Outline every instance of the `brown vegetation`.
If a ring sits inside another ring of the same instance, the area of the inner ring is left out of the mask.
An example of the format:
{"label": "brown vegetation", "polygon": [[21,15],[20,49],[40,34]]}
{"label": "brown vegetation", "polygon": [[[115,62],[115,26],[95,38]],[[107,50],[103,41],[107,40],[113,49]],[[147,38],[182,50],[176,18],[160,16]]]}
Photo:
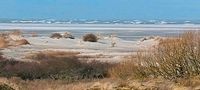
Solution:
{"label": "brown vegetation", "polygon": [[[54,89],[73,89],[77,90],[84,89],[88,88],[88,90],[114,89],[119,90],[135,90],[133,89],[149,90],[147,89],[153,90],[178,89],[199,89],[199,85],[200,65],[200,32],[186,32],[178,37],[174,38],[161,39],[157,46],[150,50],[139,52],[135,55],[131,55],[128,59],[118,64],[113,64],[95,61],[88,62],[86,61],[80,61],[79,52],[48,51],[44,51],[31,54],[25,57],[37,62],[23,62],[12,60],[8,60],[4,58],[0,59],[0,77],[20,77],[22,80],[16,82],[20,88],[32,90],[36,90],[45,89],[48,87],[53,90]],[[110,78],[110,77],[117,81],[118,78],[122,80],[121,84],[120,82],[115,83],[110,80],[108,85],[112,85],[104,88],[105,82],[102,84],[93,85],[94,82],[85,82],[85,80],[93,80],[105,78]],[[24,83],[23,79],[24,80],[28,80],[26,79],[33,80]],[[77,81],[84,83],[77,83]],[[76,83],[71,83],[75,81]]]}
{"label": "brown vegetation", "polygon": [[83,36],[83,41],[93,42],[97,42],[98,39],[96,35],[92,34],[87,34]]}
{"label": "brown vegetation", "polygon": [[54,39],[58,39],[62,38],[62,35],[60,33],[54,33],[49,37]]}
{"label": "brown vegetation", "polygon": [[179,78],[188,78],[196,76],[198,76],[200,72],[200,39],[199,32],[197,33],[191,32],[187,32],[182,35],[181,35],[177,38],[165,39],[161,40],[158,46],[151,53],[149,52],[138,52],[138,54],[131,60],[126,61],[120,64],[116,67],[110,70],[111,74],[112,77],[123,78],[146,78],[153,77],[155,78],[160,76],[166,79],[175,80]]}
{"label": "brown vegetation", "polygon": [[16,90],[47,90],[45,89],[52,90],[199,90],[200,88],[199,89],[200,82],[197,80],[193,79],[185,80],[180,83],[175,83],[168,80],[158,79],[142,80],[144,81],[139,80],[125,81],[113,79],[94,80],[92,81],[81,81],[72,83],[68,83],[68,81],[64,80],[56,80],[46,79],[28,80],[26,81],[19,78],[10,78],[8,79],[4,78],[0,78],[0,81],[1,83],[5,83],[3,87],[11,87],[15,89]]}
{"label": "brown vegetation", "polygon": [[75,56],[81,53],[77,52],[71,52],[63,51],[59,51],[45,50],[47,51],[42,51],[34,53],[31,53],[25,56],[25,58],[35,60],[46,60],[54,58],[62,58],[63,57],[68,58],[72,58],[77,57]]}
{"label": "brown vegetation", "polygon": [[66,80],[69,82],[73,82],[79,80],[85,80],[100,79],[106,77],[108,77],[108,71],[107,73],[108,68],[112,66],[111,64],[97,61],[93,61],[89,62],[85,61],[80,61],[78,57],[75,55],[79,54],[75,52],[61,52],[51,51],[53,52],[47,51],[49,52],[45,51],[47,52],[43,52],[32,54],[33,55],[26,57],[33,60],[35,60],[35,62],[23,62],[14,60],[10,60],[4,59],[0,61],[0,72],[1,70],[0,76],[3,77],[19,77],[24,80],[30,79],[28,80],[41,79],[47,79],[62,80]]}
{"label": "brown vegetation", "polygon": [[0,48],[6,48],[8,46],[8,42],[4,39],[6,38],[0,37]]}
{"label": "brown vegetation", "polygon": [[21,39],[23,40],[16,40],[15,42],[17,46],[20,45],[24,45],[31,44],[25,39]]}
{"label": "brown vegetation", "polygon": [[15,89],[6,84],[1,84],[0,86],[0,90],[15,90]]}

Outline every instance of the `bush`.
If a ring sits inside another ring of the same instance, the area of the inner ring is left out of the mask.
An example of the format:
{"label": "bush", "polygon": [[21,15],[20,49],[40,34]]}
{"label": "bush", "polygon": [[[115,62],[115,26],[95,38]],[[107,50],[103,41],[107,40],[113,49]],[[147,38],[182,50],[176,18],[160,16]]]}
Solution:
{"label": "bush", "polygon": [[126,60],[118,64],[112,68],[109,69],[109,75],[113,78],[128,79],[132,78],[133,77],[138,77],[137,72],[135,72],[139,69],[138,68],[135,64],[136,64],[135,61],[130,60]]}
{"label": "bush", "polygon": [[14,89],[8,85],[6,84],[1,84],[0,86],[0,90],[16,90]]}
{"label": "bush", "polygon": [[125,63],[122,63],[118,65],[114,68],[110,70],[111,74],[112,77],[125,78],[144,78],[153,77],[155,78],[160,76],[164,78],[169,79],[188,78],[192,77],[197,76],[200,74],[200,40],[199,31],[198,33],[192,32],[187,32],[177,37],[179,38],[170,38],[161,40],[159,44],[153,51],[139,52],[138,53],[132,60]]}
{"label": "bush", "polygon": [[54,39],[58,39],[62,38],[62,35],[60,33],[54,33],[49,37]]}
{"label": "bush", "polygon": [[67,80],[72,81],[87,79],[98,79],[103,78],[108,76],[108,68],[112,66],[111,64],[100,62],[98,61],[86,62],[87,61],[81,62],[76,55],[78,54],[76,53],[62,52],[58,52],[57,51],[57,55],[55,50],[55,52],[42,52],[38,54],[44,53],[42,54],[45,56],[35,55],[35,57],[29,57],[31,58],[37,62],[23,62],[12,60],[2,60],[0,63],[0,76],[5,77],[9,77],[7,78],[14,77],[19,77],[25,80],[44,79],[63,79]]}
{"label": "bush", "polygon": [[96,35],[92,34],[87,34],[83,36],[83,41],[96,42],[97,42],[98,39]]}

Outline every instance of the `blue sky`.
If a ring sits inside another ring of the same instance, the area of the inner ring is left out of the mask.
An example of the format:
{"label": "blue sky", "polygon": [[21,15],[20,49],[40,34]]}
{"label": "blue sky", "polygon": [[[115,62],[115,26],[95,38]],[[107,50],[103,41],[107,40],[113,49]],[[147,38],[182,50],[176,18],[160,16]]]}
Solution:
{"label": "blue sky", "polygon": [[32,19],[44,19],[48,18],[57,19],[101,19],[105,20],[120,19],[174,19],[180,19],[189,20],[200,19],[200,0],[0,0],[0,18],[5,18]]}

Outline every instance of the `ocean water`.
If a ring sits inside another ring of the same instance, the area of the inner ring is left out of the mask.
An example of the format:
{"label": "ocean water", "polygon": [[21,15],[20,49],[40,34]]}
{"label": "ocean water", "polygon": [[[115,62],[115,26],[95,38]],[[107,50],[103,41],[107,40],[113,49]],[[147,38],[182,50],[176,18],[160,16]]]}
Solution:
{"label": "ocean water", "polygon": [[34,24],[12,23],[0,23],[0,31],[8,31],[18,29],[23,31],[26,37],[30,36],[32,31],[33,32],[37,33],[40,37],[47,37],[51,35],[52,33],[59,32],[59,33],[70,32],[76,37],[81,38],[84,34],[91,33],[105,35],[109,35],[113,34],[122,39],[132,41],[138,40],[144,37],[151,36],[166,36],[164,37],[171,36],[177,36],[182,33],[191,30],[199,30],[200,26],[200,25],[186,24],[175,24],[171,25],[167,24],[138,24],[140,25],[132,24]]}

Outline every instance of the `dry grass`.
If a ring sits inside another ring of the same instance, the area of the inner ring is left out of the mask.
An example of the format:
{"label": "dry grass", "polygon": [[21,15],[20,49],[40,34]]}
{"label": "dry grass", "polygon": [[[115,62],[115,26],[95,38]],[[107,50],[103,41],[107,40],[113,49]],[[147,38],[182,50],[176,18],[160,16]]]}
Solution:
{"label": "dry grass", "polygon": [[[171,38],[160,40],[159,45],[150,51],[142,52],[138,52],[138,54],[133,56],[129,59],[116,65],[96,61],[90,62],[81,62],[78,56],[78,52],[47,51],[32,54],[25,57],[37,61],[39,62],[22,62],[10,60],[6,60],[3,58],[0,62],[0,75],[4,77],[20,77],[21,79],[7,80],[5,83],[14,88],[16,84],[20,90],[42,90],[46,89],[51,90],[68,90],[66,89],[75,90],[100,90],[104,89],[125,90],[123,89],[129,90],[133,89],[150,90],[183,89],[199,89],[200,82],[198,77],[200,73],[200,32],[187,32],[176,38]],[[110,77],[117,79],[121,79],[126,81],[114,83],[113,84],[114,80],[107,81],[111,83],[105,84],[108,82],[103,82],[104,84],[94,84],[93,80],[97,80]],[[32,81],[23,81],[28,79]],[[136,81],[137,78],[140,81]],[[9,84],[13,82],[15,84]],[[88,80],[89,82],[85,82]]]}
{"label": "dry grass", "polygon": [[17,46],[21,45],[25,45],[30,44],[26,39],[21,39],[23,40],[17,40],[15,41]]}
{"label": "dry grass", "polygon": [[[136,80],[130,81],[124,81],[113,79],[108,79],[89,81],[82,81],[71,83],[66,82],[68,81],[62,80],[53,80],[47,79],[39,80],[26,81],[22,80],[19,78],[12,78],[8,79],[4,78],[0,78],[0,83],[4,83],[9,86],[15,89],[16,90],[173,90],[177,89],[181,90],[183,88],[190,88],[190,90],[193,90],[199,87],[198,83],[192,80],[190,81],[194,83],[190,83],[191,86],[185,85],[181,85],[168,81],[161,79],[154,79],[146,81],[140,81]],[[185,82],[188,83],[190,82]]]}
{"label": "dry grass", "polygon": [[54,58],[60,58],[64,57],[69,58],[73,58],[77,56],[77,55],[81,53],[77,52],[71,52],[63,51],[59,51],[45,50],[47,51],[42,51],[34,53],[31,53],[25,56],[25,58],[35,60],[46,60]]}
{"label": "dry grass", "polygon": [[96,35],[92,34],[87,34],[83,36],[83,41],[93,42],[97,42],[98,39]]}
{"label": "dry grass", "polygon": [[58,39],[62,38],[62,35],[60,33],[54,33],[49,37],[54,39]]}
{"label": "dry grass", "polygon": [[0,48],[4,48],[8,47],[8,42],[4,39],[6,38],[0,37]]}
{"label": "dry grass", "polygon": [[24,80],[46,79],[61,80],[67,80],[69,83],[72,82],[84,80],[86,80],[101,79],[107,77],[108,77],[108,68],[109,68],[113,65],[105,62],[93,61],[88,62],[86,61],[81,61],[80,62],[79,57],[75,56],[80,53],[76,52],[72,52],[52,51],[42,51],[44,52],[35,53],[26,57],[27,58],[31,59],[36,62],[23,62],[14,60],[10,60],[6,59],[0,61],[0,76],[5,77],[11,78],[12,77],[19,77]]}
{"label": "dry grass", "polygon": [[181,35],[177,38],[165,39],[161,40],[159,44],[151,53],[147,51],[148,52],[139,52],[136,56],[136,58],[132,58],[132,60],[123,62],[116,67],[110,70],[111,75],[112,77],[121,78],[147,78],[151,77],[155,78],[160,76],[166,79],[171,79],[175,80],[179,78],[189,78],[194,76],[198,76],[200,73],[200,33],[198,32],[187,32],[182,35]]}

